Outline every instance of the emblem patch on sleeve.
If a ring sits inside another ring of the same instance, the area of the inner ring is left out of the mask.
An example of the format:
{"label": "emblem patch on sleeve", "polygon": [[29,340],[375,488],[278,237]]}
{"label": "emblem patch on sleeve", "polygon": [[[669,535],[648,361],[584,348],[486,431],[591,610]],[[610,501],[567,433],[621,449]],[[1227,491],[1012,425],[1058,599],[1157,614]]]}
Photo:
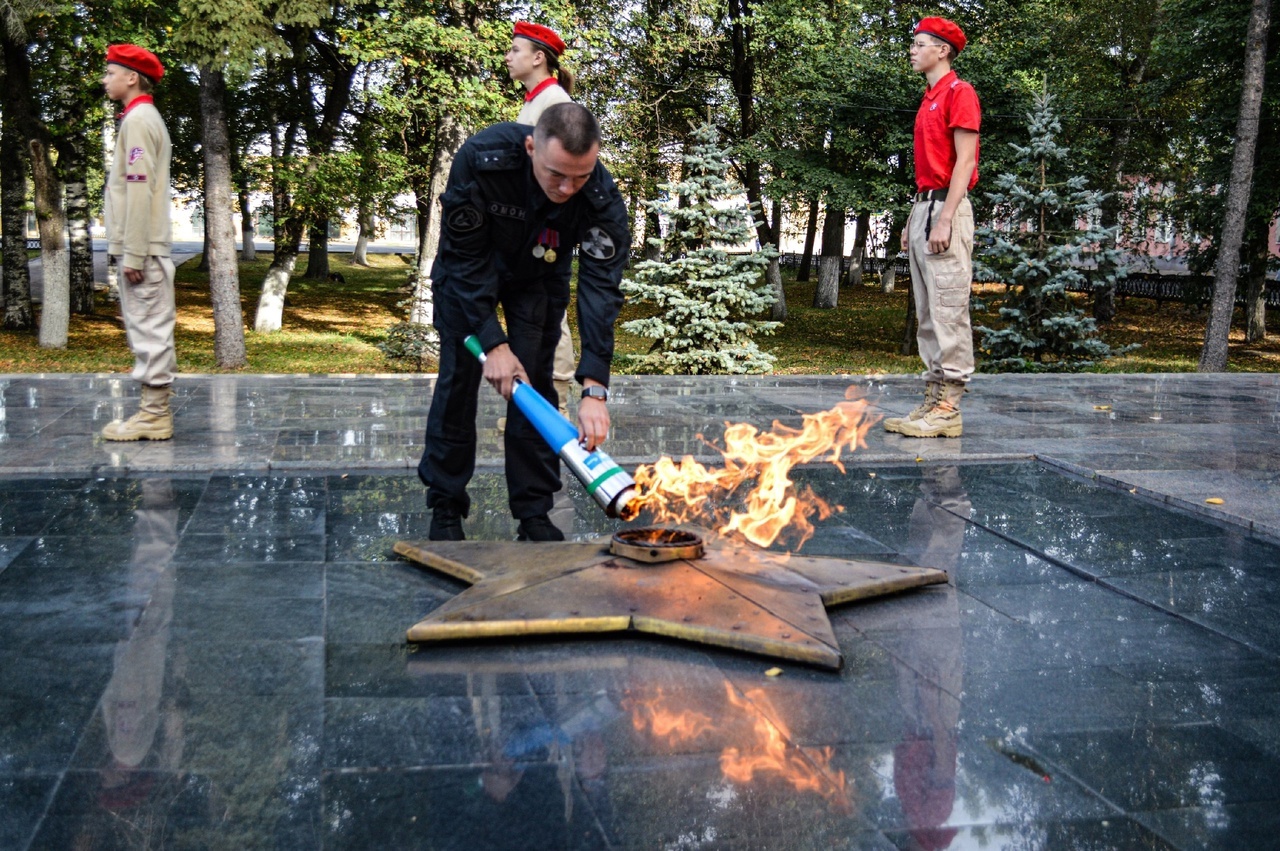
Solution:
{"label": "emblem patch on sleeve", "polygon": [[132,165],[143,157],[145,152],[141,146],[130,148],[127,164]]}
{"label": "emblem patch on sleeve", "polygon": [[453,231],[459,233],[466,233],[476,230],[482,226],[484,220],[482,212],[476,207],[471,205],[464,205],[452,211],[449,215],[447,221],[448,227]]}
{"label": "emblem patch on sleeve", "polygon": [[147,174],[138,174],[130,173],[125,175],[126,182],[147,182]]}
{"label": "emblem patch on sleeve", "polygon": [[592,258],[599,260],[611,259],[616,253],[616,248],[612,239],[604,230],[597,226],[592,226],[581,241],[581,250]]}

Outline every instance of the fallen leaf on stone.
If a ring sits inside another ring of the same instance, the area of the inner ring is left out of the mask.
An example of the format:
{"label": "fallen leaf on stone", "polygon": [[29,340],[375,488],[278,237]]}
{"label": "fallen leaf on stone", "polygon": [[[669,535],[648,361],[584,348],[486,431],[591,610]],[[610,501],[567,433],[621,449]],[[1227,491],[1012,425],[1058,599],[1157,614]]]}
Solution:
{"label": "fallen leaf on stone", "polygon": [[1220,505],[1224,504],[1224,499],[1216,497],[1206,498],[1205,503],[1213,505]]}
{"label": "fallen leaf on stone", "polygon": [[1094,405],[1093,409],[1097,411],[1110,411],[1113,407],[1109,405]]}
{"label": "fallen leaf on stone", "polygon": [[776,677],[782,674],[783,670],[777,667],[774,667],[769,669],[765,672],[765,676],[770,677]]}

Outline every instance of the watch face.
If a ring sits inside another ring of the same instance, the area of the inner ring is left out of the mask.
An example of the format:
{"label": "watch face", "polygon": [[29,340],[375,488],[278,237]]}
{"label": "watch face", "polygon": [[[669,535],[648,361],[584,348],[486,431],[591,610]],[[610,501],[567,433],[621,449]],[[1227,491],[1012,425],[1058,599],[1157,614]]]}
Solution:
{"label": "watch face", "polygon": [[608,395],[608,388],[593,386],[582,389],[582,398],[595,398],[603,401],[607,401]]}

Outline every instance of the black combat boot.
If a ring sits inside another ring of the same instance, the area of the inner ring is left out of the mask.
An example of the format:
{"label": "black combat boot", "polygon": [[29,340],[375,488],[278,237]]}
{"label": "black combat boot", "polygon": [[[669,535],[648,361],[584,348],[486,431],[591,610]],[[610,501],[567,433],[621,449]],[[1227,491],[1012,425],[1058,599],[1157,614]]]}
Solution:
{"label": "black combat boot", "polygon": [[517,541],[550,542],[565,541],[564,533],[552,523],[547,514],[543,514],[520,520]]}
{"label": "black combat boot", "polygon": [[462,526],[462,513],[450,505],[439,505],[433,509],[428,539],[434,541],[462,541],[466,539]]}

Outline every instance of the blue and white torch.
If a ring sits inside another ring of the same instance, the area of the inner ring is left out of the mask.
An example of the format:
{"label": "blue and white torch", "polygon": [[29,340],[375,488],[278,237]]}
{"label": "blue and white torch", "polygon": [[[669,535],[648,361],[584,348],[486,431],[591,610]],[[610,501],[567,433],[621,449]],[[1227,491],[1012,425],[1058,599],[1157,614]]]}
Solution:
{"label": "blue and white torch", "polygon": [[[635,504],[636,486],[631,476],[601,449],[589,452],[580,444],[578,429],[535,389],[516,378],[512,400],[543,438],[555,451],[609,517],[631,520],[639,511]],[[477,338],[473,335],[464,340],[465,346],[482,364],[487,358]]]}

